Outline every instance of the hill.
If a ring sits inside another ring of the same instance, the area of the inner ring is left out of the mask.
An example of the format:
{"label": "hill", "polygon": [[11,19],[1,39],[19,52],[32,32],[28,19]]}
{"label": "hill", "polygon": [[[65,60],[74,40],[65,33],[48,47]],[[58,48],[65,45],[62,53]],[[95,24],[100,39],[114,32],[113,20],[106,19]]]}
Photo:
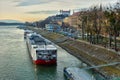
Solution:
{"label": "hill", "polygon": [[8,19],[2,19],[4,20],[0,20],[0,22],[9,23],[23,23],[21,21]]}
{"label": "hill", "polygon": [[4,19],[6,20],[0,20],[0,25],[23,25],[24,23],[20,21],[16,20]]}

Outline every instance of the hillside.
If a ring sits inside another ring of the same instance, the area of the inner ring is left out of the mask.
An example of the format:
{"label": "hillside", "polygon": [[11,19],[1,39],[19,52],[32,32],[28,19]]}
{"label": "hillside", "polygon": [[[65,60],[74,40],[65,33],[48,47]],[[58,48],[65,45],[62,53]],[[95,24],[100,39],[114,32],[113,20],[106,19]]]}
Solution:
{"label": "hillside", "polygon": [[4,19],[5,20],[0,20],[0,25],[20,25],[25,24],[23,22],[16,20]]}

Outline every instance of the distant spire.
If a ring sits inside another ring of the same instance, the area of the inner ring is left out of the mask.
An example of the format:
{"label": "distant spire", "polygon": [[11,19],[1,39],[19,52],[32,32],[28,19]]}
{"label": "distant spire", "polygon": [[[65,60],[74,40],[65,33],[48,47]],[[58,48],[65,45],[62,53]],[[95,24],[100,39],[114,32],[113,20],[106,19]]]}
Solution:
{"label": "distant spire", "polygon": [[102,4],[100,4],[100,11],[102,11]]}

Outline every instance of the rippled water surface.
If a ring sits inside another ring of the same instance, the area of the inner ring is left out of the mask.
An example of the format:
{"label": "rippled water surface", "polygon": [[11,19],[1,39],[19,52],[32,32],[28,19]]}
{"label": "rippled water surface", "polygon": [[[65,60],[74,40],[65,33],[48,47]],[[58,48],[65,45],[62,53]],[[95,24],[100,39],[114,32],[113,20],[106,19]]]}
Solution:
{"label": "rippled water surface", "polygon": [[33,64],[27,49],[26,44],[24,40],[23,35],[24,31],[17,28],[16,27],[18,26],[0,26],[0,80],[66,80],[63,74],[63,68],[69,66],[80,66],[80,61],[71,55],[66,52],[66,51],[61,48],[57,46],[58,50],[58,55],[57,66],[37,66]]}

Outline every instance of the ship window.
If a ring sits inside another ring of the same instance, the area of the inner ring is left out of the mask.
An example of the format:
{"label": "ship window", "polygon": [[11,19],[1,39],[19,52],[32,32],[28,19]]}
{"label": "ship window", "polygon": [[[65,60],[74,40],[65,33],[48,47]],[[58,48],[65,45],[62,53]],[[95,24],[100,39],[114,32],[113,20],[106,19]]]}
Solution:
{"label": "ship window", "polygon": [[56,54],[56,50],[48,50],[48,53],[52,54]]}
{"label": "ship window", "polygon": [[52,53],[55,54],[56,54],[57,50],[53,50]]}
{"label": "ship window", "polygon": [[37,54],[41,54],[48,53],[48,51],[44,50],[37,50],[36,52]]}
{"label": "ship window", "polygon": [[52,51],[50,50],[46,51],[51,54],[52,54]]}
{"label": "ship window", "polygon": [[46,51],[42,50],[37,50],[36,53],[38,54],[42,54]]}

